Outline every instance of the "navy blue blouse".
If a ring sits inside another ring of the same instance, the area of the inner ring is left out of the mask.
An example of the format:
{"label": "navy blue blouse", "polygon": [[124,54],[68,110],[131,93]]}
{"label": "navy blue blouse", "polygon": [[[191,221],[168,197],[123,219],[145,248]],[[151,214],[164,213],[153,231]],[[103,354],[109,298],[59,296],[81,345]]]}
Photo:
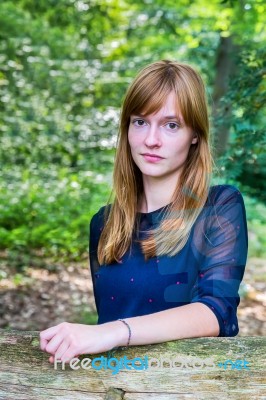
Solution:
{"label": "navy blue blouse", "polygon": [[[126,318],[145,315],[188,304],[198,302],[203,303],[211,309],[217,318],[220,328],[219,336],[234,336],[238,334],[237,307],[240,301],[238,293],[240,283],[243,277],[247,258],[248,244],[246,213],[243,198],[237,188],[231,185],[217,185],[210,188],[207,200],[190,233],[187,243],[179,253],[173,257],[165,256],[154,257],[145,262],[141,249],[140,244],[136,242],[136,234],[132,239],[131,254],[129,249],[118,263],[98,265],[97,248],[100,235],[103,228],[103,216],[105,205],[91,218],[89,252],[91,273],[96,307],[98,314],[98,324],[116,320],[120,318]],[[136,213],[140,221],[140,227],[138,239],[144,238],[145,232],[159,225],[167,205],[157,210],[147,213]]]}

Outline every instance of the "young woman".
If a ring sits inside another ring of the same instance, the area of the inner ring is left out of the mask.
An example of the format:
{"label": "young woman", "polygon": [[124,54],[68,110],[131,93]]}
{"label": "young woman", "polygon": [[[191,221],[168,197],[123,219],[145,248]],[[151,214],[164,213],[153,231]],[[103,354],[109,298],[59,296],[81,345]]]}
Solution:
{"label": "young woman", "polygon": [[184,338],[211,336],[234,336],[238,334],[237,309],[240,301],[238,291],[244,272],[247,256],[248,243],[245,207],[241,193],[232,185],[211,186],[212,160],[210,146],[208,113],[204,85],[200,76],[191,66],[177,62],[164,60],[150,64],[140,72],[129,88],[123,104],[113,178],[114,200],[103,207],[93,216],[90,225],[90,265],[95,299],[98,315],[98,325],[92,326],[79,324],[63,323],[40,332],[41,349],[51,354],[50,363],[56,358],[68,362],[77,355],[99,353],[119,346],[152,344]]}

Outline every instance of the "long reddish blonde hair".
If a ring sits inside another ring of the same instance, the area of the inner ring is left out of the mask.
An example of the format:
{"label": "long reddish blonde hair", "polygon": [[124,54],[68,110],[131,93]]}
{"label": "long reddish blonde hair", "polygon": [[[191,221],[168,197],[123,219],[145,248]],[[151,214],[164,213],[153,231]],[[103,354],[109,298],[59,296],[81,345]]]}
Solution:
{"label": "long reddish blonde hair", "polygon": [[164,105],[167,95],[173,90],[176,94],[177,105],[186,125],[192,128],[198,139],[197,143],[191,145],[187,159],[174,192],[171,203],[166,209],[165,217],[159,226],[149,232],[148,237],[140,241],[142,251],[146,260],[152,257],[165,255],[174,256],[184,247],[187,241],[192,227],[207,200],[213,164],[209,134],[209,125],[208,110],[204,84],[199,74],[189,65],[174,61],[163,60],[150,64],[141,70],[128,89],[123,103],[120,121],[120,126],[115,157],[113,177],[113,188],[107,203],[113,198],[112,204],[105,208],[104,225],[98,244],[98,259],[100,264],[109,264],[120,260],[132,243],[133,230],[138,229],[137,213],[138,201],[143,192],[142,173],[133,161],[128,140],[128,128],[131,114],[137,115],[145,111],[145,115],[156,112]]}

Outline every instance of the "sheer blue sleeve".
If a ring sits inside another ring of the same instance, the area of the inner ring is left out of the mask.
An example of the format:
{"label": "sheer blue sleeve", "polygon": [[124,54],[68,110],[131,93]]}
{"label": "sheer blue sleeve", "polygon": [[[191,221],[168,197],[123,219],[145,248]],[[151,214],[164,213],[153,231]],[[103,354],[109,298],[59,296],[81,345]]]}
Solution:
{"label": "sheer blue sleeve", "polygon": [[198,261],[199,269],[199,273],[192,290],[192,298],[191,302],[199,302],[204,304],[210,308],[217,318],[220,329],[219,336],[236,336],[239,332],[237,316],[237,310],[240,300],[238,292],[241,281],[243,277],[247,258],[248,244],[246,213],[243,198],[240,192],[232,185],[217,186],[210,197],[210,201],[203,214],[196,222],[193,232],[193,251]]}
{"label": "sheer blue sleeve", "polygon": [[93,216],[90,223],[89,238],[89,256],[90,266],[91,276],[93,287],[93,292],[95,300],[95,304],[98,313],[98,301],[95,290],[95,275],[97,272],[99,268],[99,263],[97,253],[98,243],[101,231],[100,221],[99,220],[98,213]]}

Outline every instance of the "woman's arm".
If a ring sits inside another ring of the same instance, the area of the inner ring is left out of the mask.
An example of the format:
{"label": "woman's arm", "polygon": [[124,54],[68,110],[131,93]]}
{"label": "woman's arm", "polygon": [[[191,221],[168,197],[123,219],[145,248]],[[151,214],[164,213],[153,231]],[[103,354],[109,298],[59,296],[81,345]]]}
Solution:
{"label": "woman's arm", "polygon": [[[193,303],[147,315],[125,319],[131,329],[131,336],[130,345],[141,345],[158,343],[185,338],[201,337],[208,336],[219,336],[219,325],[217,319],[212,311],[205,305],[201,303]],[[124,331],[123,341],[116,346],[122,346],[127,343],[128,335],[128,328],[120,321],[113,321],[114,328],[121,332]]]}
{"label": "woman's arm", "polygon": [[[125,319],[131,329],[131,336],[130,345],[141,345],[158,343],[185,338],[209,336],[218,336],[219,332],[219,324],[214,314],[206,305],[199,303],[194,303],[147,315]],[[54,358],[67,362],[73,358],[82,354],[94,354],[110,350],[115,347],[124,346],[127,344],[129,333],[128,328],[120,321],[113,321],[99,325],[85,325],[79,324],[63,323],[45,330],[40,333],[40,341],[41,349],[51,354],[49,361],[54,363]]]}

